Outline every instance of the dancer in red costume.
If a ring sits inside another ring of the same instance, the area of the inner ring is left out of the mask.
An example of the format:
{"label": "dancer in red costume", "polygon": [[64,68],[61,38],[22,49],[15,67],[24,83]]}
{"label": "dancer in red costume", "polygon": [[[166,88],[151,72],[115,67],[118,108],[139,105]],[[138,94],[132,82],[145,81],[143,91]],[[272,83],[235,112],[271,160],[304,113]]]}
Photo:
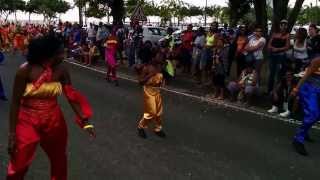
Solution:
{"label": "dancer in red costume", "polygon": [[8,149],[10,156],[10,160],[7,172],[7,180],[23,180],[26,173],[34,157],[35,151],[39,144],[49,157],[51,168],[51,180],[67,180],[67,129],[66,124],[59,106],[57,103],[57,96],[64,93],[77,116],[76,121],[82,129],[88,132],[90,136],[95,137],[94,126],[90,124],[89,119],[92,115],[91,109],[86,99],[72,87],[68,71],[61,63],[63,58],[63,47],[61,42],[54,37],[49,36],[45,36],[37,39],[32,40],[28,48],[27,63],[21,66],[16,74],[13,92],[12,103],[10,113],[10,118],[9,145]]}
{"label": "dancer in red costume", "polygon": [[116,36],[116,31],[115,28],[112,32],[112,33],[107,39],[105,45],[106,46],[105,53],[105,58],[107,66],[107,75],[106,79],[110,82],[115,82],[115,85],[118,86],[119,84],[117,78],[117,74],[116,76],[117,69],[116,54],[118,46],[118,40]]}

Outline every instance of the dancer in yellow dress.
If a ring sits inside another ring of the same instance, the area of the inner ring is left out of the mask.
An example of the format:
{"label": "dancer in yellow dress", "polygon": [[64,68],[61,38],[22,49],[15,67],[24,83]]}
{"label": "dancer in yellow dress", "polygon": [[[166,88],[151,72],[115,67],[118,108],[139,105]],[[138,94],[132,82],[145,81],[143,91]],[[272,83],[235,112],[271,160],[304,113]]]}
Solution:
{"label": "dancer in yellow dress", "polygon": [[154,124],[154,129],[155,134],[159,136],[164,138],[166,135],[162,128],[162,119],[163,107],[161,94],[161,90],[160,88],[164,85],[164,81],[163,76],[161,72],[162,63],[164,59],[164,55],[158,54],[150,63],[140,68],[139,78],[139,82],[143,87],[143,97],[144,111],[143,116],[138,125],[138,135],[143,138],[146,138],[147,136],[144,129],[148,128],[150,123],[153,122]]}

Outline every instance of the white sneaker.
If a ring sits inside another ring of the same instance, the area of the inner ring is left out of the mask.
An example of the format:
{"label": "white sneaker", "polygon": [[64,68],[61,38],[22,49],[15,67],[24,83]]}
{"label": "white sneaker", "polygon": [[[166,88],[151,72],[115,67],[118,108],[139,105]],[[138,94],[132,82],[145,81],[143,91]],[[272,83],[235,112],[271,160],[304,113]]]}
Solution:
{"label": "white sneaker", "polygon": [[278,113],[278,107],[276,106],[272,106],[272,108],[266,112],[270,113]]}
{"label": "white sneaker", "polygon": [[288,110],[282,113],[280,113],[280,116],[284,118],[286,118],[290,116],[290,111]]}

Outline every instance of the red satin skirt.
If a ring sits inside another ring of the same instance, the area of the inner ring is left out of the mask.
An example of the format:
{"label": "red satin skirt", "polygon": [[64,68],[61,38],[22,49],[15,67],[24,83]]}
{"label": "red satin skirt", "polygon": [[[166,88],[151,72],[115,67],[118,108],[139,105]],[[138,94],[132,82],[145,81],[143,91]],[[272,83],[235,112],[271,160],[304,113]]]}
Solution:
{"label": "red satin skirt", "polygon": [[19,114],[16,129],[16,149],[9,163],[7,173],[7,180],[23,180],[26,173],[34,157],[38,145],[40,145],[47,155],[50,161],[51,169],[51,180],[67,180],[67,156],[66,152],[67,142],[67,127],[60,108],[58,105],[56,97],[51,99],[26,99],[22,100],[19,110]]}

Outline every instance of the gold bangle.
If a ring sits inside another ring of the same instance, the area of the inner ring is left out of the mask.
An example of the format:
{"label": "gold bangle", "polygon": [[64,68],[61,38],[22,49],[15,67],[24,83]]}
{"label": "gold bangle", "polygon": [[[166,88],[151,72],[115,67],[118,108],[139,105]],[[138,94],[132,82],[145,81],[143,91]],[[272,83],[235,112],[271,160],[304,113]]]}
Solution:
{"label": "gold bangle", "polygon": [[94,128],[94,126],[92,125],[87,125],[83,127],[84,130],[85,128],[85,130],[90,128]]}

